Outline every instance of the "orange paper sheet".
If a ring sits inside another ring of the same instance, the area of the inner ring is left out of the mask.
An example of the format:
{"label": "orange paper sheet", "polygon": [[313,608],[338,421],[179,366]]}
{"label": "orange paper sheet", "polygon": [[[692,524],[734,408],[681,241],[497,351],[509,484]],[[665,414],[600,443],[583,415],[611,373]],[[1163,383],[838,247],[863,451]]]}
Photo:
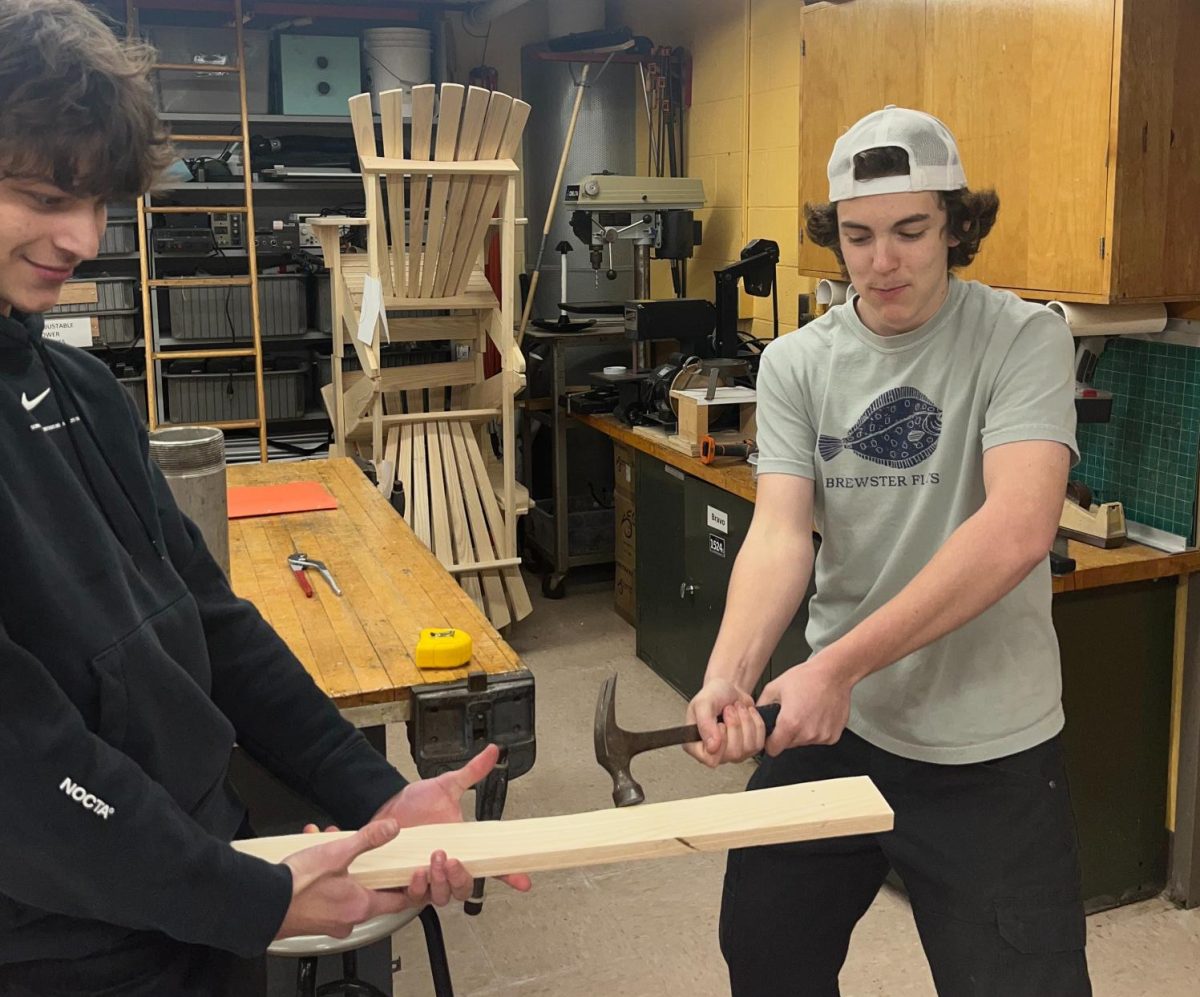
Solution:
{"label": "orange paper sheet", "polygon": [[228,518],[232,519],[289,513],[337,509],[337,501],[324,485],[319,482],[306,481],[278,485],[235,487],[228,488]]}

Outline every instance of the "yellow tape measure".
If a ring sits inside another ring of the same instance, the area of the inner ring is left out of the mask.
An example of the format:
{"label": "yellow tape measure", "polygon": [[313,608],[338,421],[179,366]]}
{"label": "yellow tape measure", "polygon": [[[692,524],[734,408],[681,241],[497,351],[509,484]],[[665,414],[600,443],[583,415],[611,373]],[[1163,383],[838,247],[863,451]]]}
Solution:
{"label": "yellow tape measure", "polygon": [[471,661],[473,647],[470,635],[463,631],[452,628],[444,628],[438,629],[428,628],[421,630],[415,653],[415,664],[420,669],[451,669],[465,666]]}

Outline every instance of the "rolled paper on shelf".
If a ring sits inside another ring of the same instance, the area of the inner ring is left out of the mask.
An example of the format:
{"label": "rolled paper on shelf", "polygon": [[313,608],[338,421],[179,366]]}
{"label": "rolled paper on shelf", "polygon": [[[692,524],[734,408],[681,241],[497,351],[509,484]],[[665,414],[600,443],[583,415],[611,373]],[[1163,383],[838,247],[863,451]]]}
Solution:
{"label": "rolled paper on shelf", "polygon": [[1161,303],[1141,304],[1084,304],[1067,302],[1051,301],[1045,306],[1065,319],[1075,337],[1157,333],[1165,329],[1168,317],[1165,305]]}
{"label": "rolled paper on shelf", "polygon": [[828,307],[844,303],[847,298],[851,285],[847,282],[826,279],[822,279],[816,285],[816,304]]}

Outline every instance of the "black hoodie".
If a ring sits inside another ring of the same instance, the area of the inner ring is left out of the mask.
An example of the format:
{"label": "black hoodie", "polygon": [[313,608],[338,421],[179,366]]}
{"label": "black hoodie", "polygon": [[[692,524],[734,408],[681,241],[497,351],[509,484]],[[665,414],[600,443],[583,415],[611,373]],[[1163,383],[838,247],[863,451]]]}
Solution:
{"label": "black hoodie", "polygon": [[226,780],[232,745],[238,744],[300,793],[317,802],[344,827],[359,826],[405,782],[342,717],[252,605],[234,596],[194,525],[181,514],[148,452],[146,434],[125,391],[98,360],[72,347],[42,342],[40,316],[0,316],[0,538],[4,581],[0,582],[0,964],[37,959],[74,959],[132,942],[143,932],[248,955],[261,953],[277,931],[292,895],[290,870],[239,854],[228,845],[246,814]]}

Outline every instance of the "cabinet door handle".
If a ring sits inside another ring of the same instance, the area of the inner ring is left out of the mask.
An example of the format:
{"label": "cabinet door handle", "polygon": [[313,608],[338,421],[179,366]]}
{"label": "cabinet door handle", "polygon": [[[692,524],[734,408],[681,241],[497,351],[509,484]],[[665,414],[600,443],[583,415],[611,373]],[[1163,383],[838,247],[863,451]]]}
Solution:
{"label": "cabinet door handle", "polygon": [[690,597],[694,597],[699,591],[699,586],[690,582],[682,582],[680,588],[680,598],[683,599]]}

